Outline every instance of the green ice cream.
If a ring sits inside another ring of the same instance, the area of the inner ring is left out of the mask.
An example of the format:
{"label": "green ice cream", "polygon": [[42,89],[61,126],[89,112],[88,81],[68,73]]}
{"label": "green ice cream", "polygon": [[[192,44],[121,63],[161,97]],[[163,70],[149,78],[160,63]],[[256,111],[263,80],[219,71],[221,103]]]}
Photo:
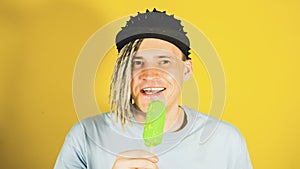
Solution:
{"label": "green ice cream", "polygon": [[166,114],[166,107],[164,103],[160,101],[156,100],[152,102],[151,102],[148,107],[148,111],[146,115],[146,122],[144,126],[144,131],[143,136],[144,142],[146,146],[152,147],[156,146],[160,144],[162,140],[162,135],[164,131],[164,125]]}

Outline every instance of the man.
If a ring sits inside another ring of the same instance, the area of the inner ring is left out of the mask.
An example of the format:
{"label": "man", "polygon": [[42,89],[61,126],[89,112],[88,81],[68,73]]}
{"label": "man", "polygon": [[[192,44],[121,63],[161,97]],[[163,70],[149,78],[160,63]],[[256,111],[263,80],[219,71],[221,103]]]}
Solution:
{"label": "man", "polygon": [[[208,169],[252,169],[247,149],[244,139],[234,127],[227,123],[220,122],[212,137],[204,143],[199,140],[205,125],[211,125],[204,122],[208,119],[215,120],[208,116],[178,104],[183,82],[189,79],[192,73],[192,62],[189,56],[190,45],[189,40],[184,31],[180,21],[164,12],[160,12],[155,9],[130,18],[125,27],[117,34],[116,45],[119,53],[111,80],[110,91],[110,99],[111,107],[114,111],[86,119],[81,121],[72,128],[67,137],[57,160],[55,168],[111,168],[115,169],[122,168],[156,168],[165,169],[174,168],[179,169],[186,168],[197,169],[201,168]],[[160,144],[150,148],[144,145],[143,133],[149,104],[158,99],[165,104],[166,110],[163,139]]]}

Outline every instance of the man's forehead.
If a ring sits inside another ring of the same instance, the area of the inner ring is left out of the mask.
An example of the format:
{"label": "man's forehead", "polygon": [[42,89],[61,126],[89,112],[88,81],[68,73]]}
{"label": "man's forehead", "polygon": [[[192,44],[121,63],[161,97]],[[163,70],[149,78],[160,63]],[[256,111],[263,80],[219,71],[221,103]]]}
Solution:
{"label": "man's forehead", "polygon": [[179,48],[173,44],[167,41],[155,38],[145,38],[140,45],[138,51],[136,52],[138,52],[150,49],[155,49],[164,51],[168,51],[169,53],[173,53],[173,55],[180,56],[184,55],[183,54]]}

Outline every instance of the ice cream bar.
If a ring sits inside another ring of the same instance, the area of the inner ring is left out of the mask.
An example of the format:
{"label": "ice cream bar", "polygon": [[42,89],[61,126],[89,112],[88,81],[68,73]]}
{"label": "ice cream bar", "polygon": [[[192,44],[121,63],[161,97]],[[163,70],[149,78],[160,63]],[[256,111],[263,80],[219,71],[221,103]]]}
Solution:
{"label": "ice cream bar", "polygon": [[148,111],[146,115],[146,123],[145,121],[143,136],[144,142],[146,146],[152,147],[156,146],[160,144],[162,140],[162,136],[164,129],[164,125],[166,114],[166,107],[164,103],[160,101],[156,100],[150,103],[148,107]]}

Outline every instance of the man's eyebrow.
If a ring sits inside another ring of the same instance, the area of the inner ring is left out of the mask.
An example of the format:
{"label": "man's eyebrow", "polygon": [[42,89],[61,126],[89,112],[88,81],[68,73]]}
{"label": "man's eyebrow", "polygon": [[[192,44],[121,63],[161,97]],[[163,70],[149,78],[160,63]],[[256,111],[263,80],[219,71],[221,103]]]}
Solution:
{"label": "man's eyebrow", "polygon": [[144,57],[140,56],[133,56],[133,59],[142,59]]}
{"label": "man's eyebrow", "polygon": [[170,58],[170,56],[164,55],[159,55],[158,58]]}

